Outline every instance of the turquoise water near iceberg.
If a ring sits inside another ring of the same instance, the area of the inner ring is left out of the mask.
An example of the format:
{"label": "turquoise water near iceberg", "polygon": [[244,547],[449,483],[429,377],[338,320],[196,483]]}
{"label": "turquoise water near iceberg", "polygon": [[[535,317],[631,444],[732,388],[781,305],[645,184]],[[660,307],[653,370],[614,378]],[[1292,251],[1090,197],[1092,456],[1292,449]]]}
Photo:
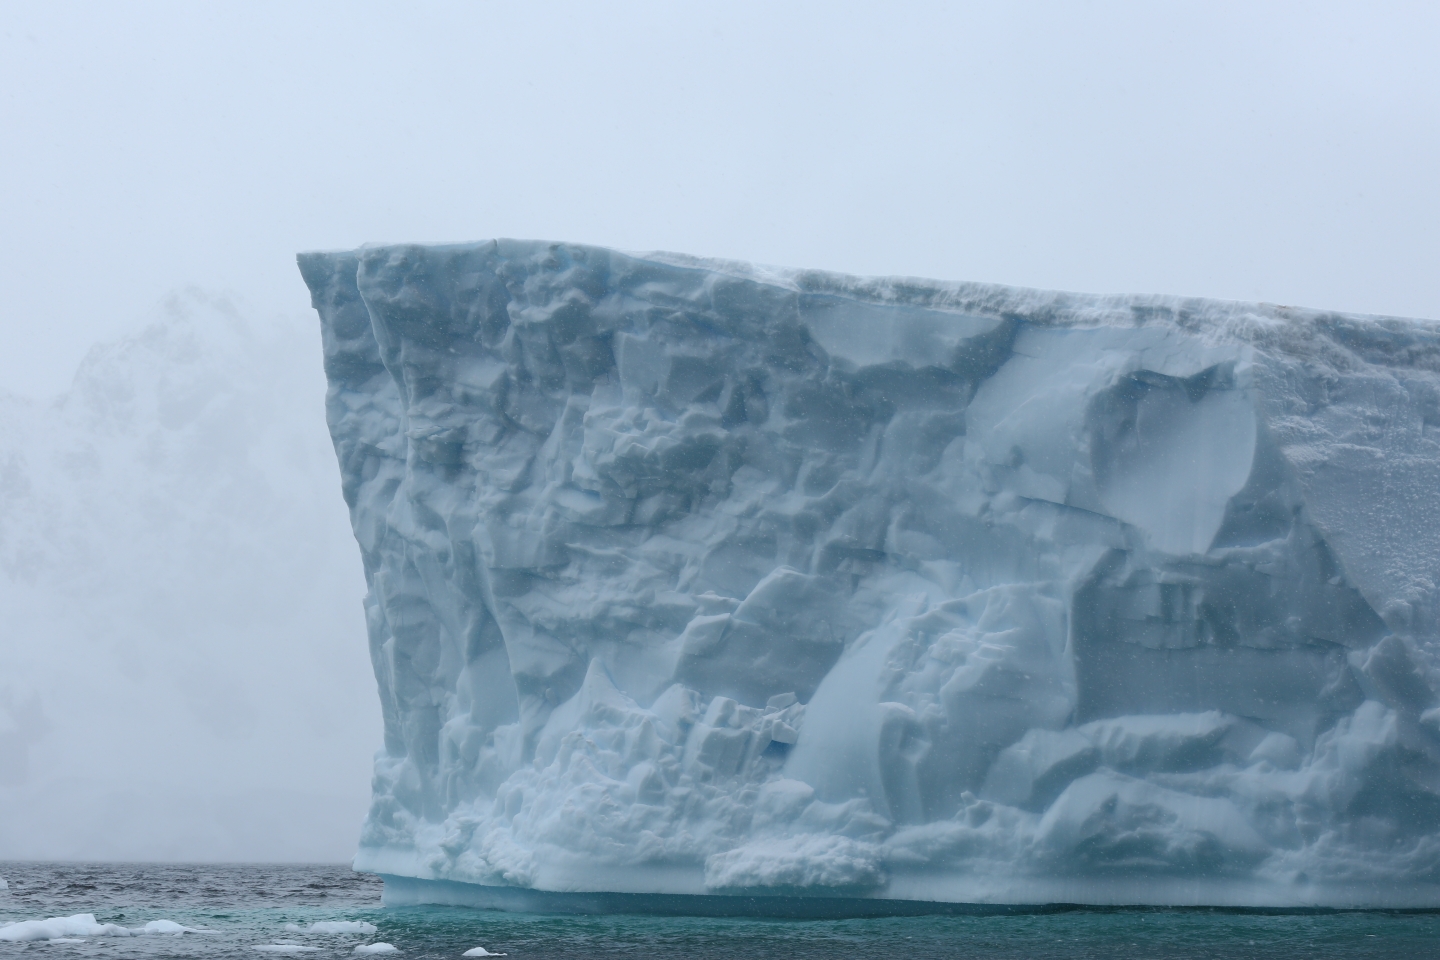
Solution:
{"label": "turquoise water near iceberg", "polygon": [[[130,937],[89,937],[78,943],[0,942],[0,959],[247,958],[287,956],[254,948],[274,945],[315,948],[293,954],[318,960],[353,956],[355,946],[384,941],[400,949],[396,960],[457,959],[478,945],[514,960],[650,960],[654,958],[833,960],[960,958],[1222,958],[1226,960],[1301,958],[1355,960],[1440,957],[1440,912],[1251,913],[1242,911],[1081,909],[984,916],[905,917],[816,921],[678,918],[617,915],[595,917],[523,915],[440,907],[382,908],[380,881],[336,865],[208,865],[0,863],[10,889],[0,892],[0,928],[12,922],[93,912],[97,921],[134,928],[161,918],[215,933]],[[312,922],[364,920],[377,928],[374,934],[320,934],[307,931]]]}

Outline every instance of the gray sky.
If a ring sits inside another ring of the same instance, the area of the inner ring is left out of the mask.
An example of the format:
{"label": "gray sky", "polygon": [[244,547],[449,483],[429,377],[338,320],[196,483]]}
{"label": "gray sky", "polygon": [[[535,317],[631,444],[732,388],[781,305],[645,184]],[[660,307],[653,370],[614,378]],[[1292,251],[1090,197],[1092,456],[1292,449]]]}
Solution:
{"label": "gray sky", "polygon": [[107,341],[61,404],[0,397],[0,858],[345,859],[353,851],[380,726],[358,603],[363,585],[323,427],[317,325],[293,261],[295,251],[382,241],[547,238],[824,268],[1090,291],[1188,294],[1440,318],[1440,5],[1432,3],[561,3],[474,0],[458,3],[7,3],[0,33],[0,394],[60,396],[93,344]]}
{"label": "gray sky", "polygon": [[0,386],[38,395],[62,389],[89,343],[121,332],[176,286],[235,292],[256,314],[301,313],[308,302],[292,262],[295,250],[394,240],[467,240],[499,235],[561,239],[871,273],[897,273],[1089,291],[1192,294],[1404,315],[1440,316],[1440,56],[1440,7],[1432,3],[742,3],[570,3],[469,0],[457,3],[8,3],[0,37],[0,265],[7,293],[0,307]]}

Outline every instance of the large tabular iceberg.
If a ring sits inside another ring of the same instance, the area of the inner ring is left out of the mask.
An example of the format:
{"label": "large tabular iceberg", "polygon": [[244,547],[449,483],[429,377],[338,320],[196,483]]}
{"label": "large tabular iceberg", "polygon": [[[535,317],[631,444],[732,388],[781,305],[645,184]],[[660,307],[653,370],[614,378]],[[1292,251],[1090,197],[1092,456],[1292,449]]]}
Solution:
{"label": "large tabular iceberg", "polygon": [[370,590],[365,609],[387,731],[356,867],[387,875],[390,898],[553,906],[563,893],[709,895],[692,903],[761,910],[771,896],[902,909],[897,901],[1395,905],[1440,906],[1440,329],[1433,324],[1199,300],[1076,296],[970,284],[868,279],[541,242],[498,241],[471,245],[378,247],[299,258],[323,324],[329,420]]}

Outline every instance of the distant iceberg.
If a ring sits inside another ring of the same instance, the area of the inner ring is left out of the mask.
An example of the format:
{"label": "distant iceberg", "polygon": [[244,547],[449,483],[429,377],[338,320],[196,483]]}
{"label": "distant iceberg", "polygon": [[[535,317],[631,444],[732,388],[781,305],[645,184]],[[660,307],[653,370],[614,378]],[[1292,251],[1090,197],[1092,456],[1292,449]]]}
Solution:
{"label": "distant iceberg", "polygon": [[1203,300],[1086,296],[910,279],[867,279],[563,244],[501,240],[470,245],[374,247],[298,258],[322,321],[330,427],[370,589],[365,605],[386,730],[356,868],[385,875],[387,902],[426,900],[531,909],[663,909],[679,912],[912,911],[927,903],[1440,906],[1440,328],[1432,323]]}

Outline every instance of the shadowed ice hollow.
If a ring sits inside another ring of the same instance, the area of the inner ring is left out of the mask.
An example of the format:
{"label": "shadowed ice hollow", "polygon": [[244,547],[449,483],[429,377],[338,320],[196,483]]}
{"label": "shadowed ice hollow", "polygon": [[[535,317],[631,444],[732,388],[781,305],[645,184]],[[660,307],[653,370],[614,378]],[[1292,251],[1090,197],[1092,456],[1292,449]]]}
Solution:
{"label": "shadowed ice hollow", "polygon": [[356,866],[388,875],[395,895],[425,897],[425,880],[557,892],[780,895],[980,902],[1440,905],[1440,348],[1434,324],[1200,300],[1083,296],[907,279],[873,279],[503,239],[474,245],[379,247],[299,258],[323,324],[329,421],[370,589],[365,609],[387,731]]}

